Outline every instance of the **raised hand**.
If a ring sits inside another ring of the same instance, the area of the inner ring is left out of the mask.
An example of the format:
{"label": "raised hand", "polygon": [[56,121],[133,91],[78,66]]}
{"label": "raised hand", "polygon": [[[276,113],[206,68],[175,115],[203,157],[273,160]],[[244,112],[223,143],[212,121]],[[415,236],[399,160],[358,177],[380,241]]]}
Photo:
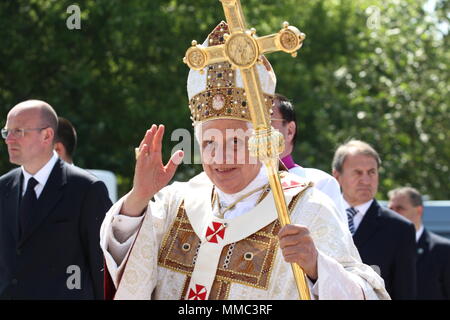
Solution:
{"label": "raised hand", "polygon": [[159,126],[153,125],[146,133],[138,149],[133,183],[133,187],[127,196],[122,207],[121,213],[130,216],[136,216],[140,215],[147,205],[150,199],[160,190],[166,186],[173,177],[178,166],[182,161],[184,154],[181,150],[174,153],[167,164],[163,166],[162,159],[162,140],[164,133],[164,125]]}

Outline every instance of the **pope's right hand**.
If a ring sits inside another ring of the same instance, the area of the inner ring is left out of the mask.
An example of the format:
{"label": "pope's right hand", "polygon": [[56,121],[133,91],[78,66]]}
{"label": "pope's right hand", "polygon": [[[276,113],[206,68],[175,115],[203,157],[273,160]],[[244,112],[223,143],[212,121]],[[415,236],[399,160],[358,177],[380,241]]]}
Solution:
{"label": "pope's right hand", "polygon": [[132,190],[127,194],[122,208],[121,213],[130,216],[137,216],[141,215],[151,199],[157,192],[166,186],[173,177],[178,166],[181,162],[185,153],[180,150],[174,153],[165,167],[162,162],[162,140],[164,132],[164,125],[153,125],[146,133],[138,149]]}

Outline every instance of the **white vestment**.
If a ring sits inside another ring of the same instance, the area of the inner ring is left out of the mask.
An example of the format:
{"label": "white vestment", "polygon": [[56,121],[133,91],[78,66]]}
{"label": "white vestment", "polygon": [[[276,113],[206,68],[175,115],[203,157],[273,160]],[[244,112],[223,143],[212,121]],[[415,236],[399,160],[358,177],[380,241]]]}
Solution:
{"label": "white vestment", "polygon": [[[298,299],[298,293],[290,264],[285,262],[279,248],[277,235],[280,228],[271,192],[249,211],[229,219],[216,218],[211,202],[214,187],[206,175],[202,173],[185,183],[175,183],[162,189],[149,204],[143,217],[133,218],[120,215],[123,198],[116,203],[107,214],[101,229],[101,246],[104,252],[108,270],[117,290],[114,299]],[[281,180],[293,224],[301,224],[308,228],[318,251],[318,280],[313,284],[308,280],[312,299],[389,299],[382,279],[368,266],[362,263],[347,226],[339,217],[335,207],[328,197],[318,190],[308,186],[308,182],[295,175],[284,173]]]}
{"label": "white vestment", "polygon": [[335,178],[329,174],[321,170],[313,168],[304,168],[300,166],[296,166],[289,169],[289,173],[293,173],[305,179],[314,183],[314,187],[318,189],[324,193],[331,198],[344,222],[348,221],[347,215],[345,211],[343,200],[339,184]]}

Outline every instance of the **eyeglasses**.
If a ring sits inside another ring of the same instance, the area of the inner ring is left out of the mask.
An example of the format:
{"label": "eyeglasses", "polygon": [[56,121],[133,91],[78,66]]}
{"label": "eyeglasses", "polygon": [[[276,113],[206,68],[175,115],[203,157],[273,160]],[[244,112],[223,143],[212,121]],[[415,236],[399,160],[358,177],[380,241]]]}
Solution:
{"label": "eyeglasses", "polygon": [[270,119],[272,124],[274,121],[280,121],[284,122],[281,124],[284,126],[286,122],[286,120],[281,118],[272,118]]}
{"label": "eyeglasses", "polygon": [[5,128],[1,129],[1,134],[3,139],[6,139],[10,133],[14,138],[20,138],[24,137],[25,133],[25,132],[34,131],[40,131],[48,128],[49,127],[44,127],[42,128],[33,128],[23,129],[25,128],[7,129]]}

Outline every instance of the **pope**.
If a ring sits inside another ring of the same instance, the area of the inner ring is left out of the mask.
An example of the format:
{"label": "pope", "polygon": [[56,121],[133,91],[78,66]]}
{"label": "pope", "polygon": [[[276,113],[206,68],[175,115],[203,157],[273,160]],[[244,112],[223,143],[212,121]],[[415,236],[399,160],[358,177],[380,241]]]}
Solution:
{"label": "pope", "polygon": [[[389,299],[382,279],[368,266],[362,263],[347,227],[342,221],[331,200],[305,179],[287,172],[279,172],[292,223],[281,228],[265,168],[248,153],[248,140],[252,127],[240,71],[233,69],[228,62],[209,64],[202,72],[190,70],[187,88],[196,139],[200,146],[203,172],[186,182],[175,182],[168,185],[183,157],[183,151],[175,152],[167,164],[163,165],[161,153],[164,126],[152,125],[146,133],[139,146],[132,189],[111,208],[103,223],[101,231],[101,244],[105,257],[110,298],[121,299],[298,299],[296,283],[289,264],[296,263],[304,270],[312,299]],[[257,67],[267,109],[272,109],[276,82],[275,73],[267,60],[262,56],[262,62]],[[210,34],[203,45],[210,46],[222,44],[229,27],[222,21]]]}

